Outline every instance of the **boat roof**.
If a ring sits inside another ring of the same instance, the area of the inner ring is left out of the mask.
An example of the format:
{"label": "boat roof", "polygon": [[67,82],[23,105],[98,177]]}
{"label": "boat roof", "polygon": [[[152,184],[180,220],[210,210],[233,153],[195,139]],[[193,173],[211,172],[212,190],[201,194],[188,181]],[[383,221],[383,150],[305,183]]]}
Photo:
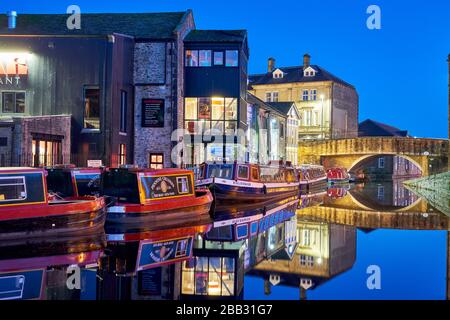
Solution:
{"label": "boat roof", "polygon": [[102,169],[101,168],[89,167],[81,167],[83,168],[64,166],[56,166],[52,167],[46,167],[46,169],[47,171],[52,170],[58,170],[70,172],[76,171],[87,172],[92,172],[94,171],[100,173]]}
{"label": "boat roof", "polygon": [[106,171],[126,171],[134,173],[143,173],[147,174],[160,176],[162,175],[183,174],[187,174],[187,173],[191,174],[194,173],[190,170],[174,168],[159,169],[143,168],[107,168]]}
{"label": "boat roof", "polygon": [[46,171],[42,168],[23,167],[1,167],[0,169],[0,173],[20,173],[39,172],[44,172]]}

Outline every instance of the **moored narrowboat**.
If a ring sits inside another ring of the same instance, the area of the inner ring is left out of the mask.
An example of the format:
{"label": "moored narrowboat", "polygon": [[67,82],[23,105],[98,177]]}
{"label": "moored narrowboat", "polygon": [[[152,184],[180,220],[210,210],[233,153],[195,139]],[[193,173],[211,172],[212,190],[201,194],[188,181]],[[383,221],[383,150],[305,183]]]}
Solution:
{"label": "moored narrowboat", "polygon": [[61,166],[47,167],[47,184],[49,193],[54,193],[59,196],[64,198],[68,197],[91,196],[95,196],[99,195],[100,189],[100,182],[101,168],[77,168],[73,165],[63,165]]}
{"label": "moored narrowboat", "polygon": [[273,162],[268,165],[263,165],[240,163],[236,162],[232,164],[203,163],[200,167],[196,184],[197,187],[209,187],[213,193],[217,200],[256,202],[267,201],[288,197],[299,192],[299,181],[295,169],[288,164],[278,163]]}
{"label": "moored narrowboat", "polygon": [[86,196],[82,197],[68,197],[61,200],[47,196],[46,170],[35,168],[0,168],[0,238],[33,237],[57,235],[85,234],[103,229],[105,219],[105,201],[103,197]]}
{"label": "moored narrowboat", "polygon": [[344,168],[331,168],[327,170],[327,174],[328,182],[331,184],[346,184],[350,182],[350,176],[346,169]]}
{"label": "moored narrowboat", "polygon": [[327,183],[327,174],[323,166],[317,165],[303,165],[297,168],[297,170],[299,175],[300,185],[301,192],[307,192],[323,188],[325,188]]}
{"label": "moored narrowboat", "polygon": [[115,198],[115,205],[108,207],[107,221],[115,223],[135,223],[153,221],[159,221],[163,219],[183,219],[196,217],[200,218],[209,214],[213,199],[210,191],[206,189],[195,190],[194,185],[193,172],[188,170],[174,169],[163,169],[159,170],[134,168],[117,168],[115,169],[106,169],[101,175],[101,194],[107,196]]}

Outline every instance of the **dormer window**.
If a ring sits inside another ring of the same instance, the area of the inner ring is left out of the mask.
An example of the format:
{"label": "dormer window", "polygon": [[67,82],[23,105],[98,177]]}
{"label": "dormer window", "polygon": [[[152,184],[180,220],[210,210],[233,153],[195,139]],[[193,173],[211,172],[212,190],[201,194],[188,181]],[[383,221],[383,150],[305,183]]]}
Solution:
{"label": "dormer window", "polygon": [[304,77],[314,77],[316,74],[316,70],[315,70],[311,67],[309,67],[304,70]]}
{"label": "dormer window", "polygon": [[284,77],[284,72],[282,70],[278,69],[277,68],[274,72],[273,70],[273,78],[276,79],[280,79]]}

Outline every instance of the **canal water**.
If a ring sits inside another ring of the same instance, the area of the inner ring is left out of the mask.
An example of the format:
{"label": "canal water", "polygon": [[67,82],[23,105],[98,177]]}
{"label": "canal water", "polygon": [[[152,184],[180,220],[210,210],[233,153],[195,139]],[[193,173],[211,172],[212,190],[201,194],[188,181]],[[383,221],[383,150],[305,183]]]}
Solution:
{"label": "canal water", "polygon": [[448,260],[449,218],[422,199],[403,187],[402,181],[395,180],[354,185],[332,186],[305,194],[298,199],[287,199],[263,208],[252,206],[229,206],[217,208],[213,218],[194,221],[177,221],[159,226],[122,226],[106,225],[104,234],[72,238],[9,241],[0,245],[0,299],[116,300],[145,299],[251,299],[266,300],[377,299],[446,299],[449,293],[447,279],[450,266]]}

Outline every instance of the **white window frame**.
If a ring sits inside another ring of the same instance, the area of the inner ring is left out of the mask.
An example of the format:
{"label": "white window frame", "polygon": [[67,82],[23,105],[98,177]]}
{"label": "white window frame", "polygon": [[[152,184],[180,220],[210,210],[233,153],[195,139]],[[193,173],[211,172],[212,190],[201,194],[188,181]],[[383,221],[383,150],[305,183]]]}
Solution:
{"label": "white window frame", "polygon": [[380,169],[384,169],[385,167],[385,159],[384,157],[380,157],[378,160],[378,168]]}
{"label": "white window frame", "polygon": [[0,177],[0,186],[14,186],[23,185],[19,183],[13,184],[3,184],[2,185],[1,180],[12,179],[21,179],[23,183],[24,189],[25,197],[20,199],[7,199],[1,200],[0,198],[0,203],[3,202],[9,202],[26,201],[28,197],[26,182],[25,176],[11,176],[7,177]]}

